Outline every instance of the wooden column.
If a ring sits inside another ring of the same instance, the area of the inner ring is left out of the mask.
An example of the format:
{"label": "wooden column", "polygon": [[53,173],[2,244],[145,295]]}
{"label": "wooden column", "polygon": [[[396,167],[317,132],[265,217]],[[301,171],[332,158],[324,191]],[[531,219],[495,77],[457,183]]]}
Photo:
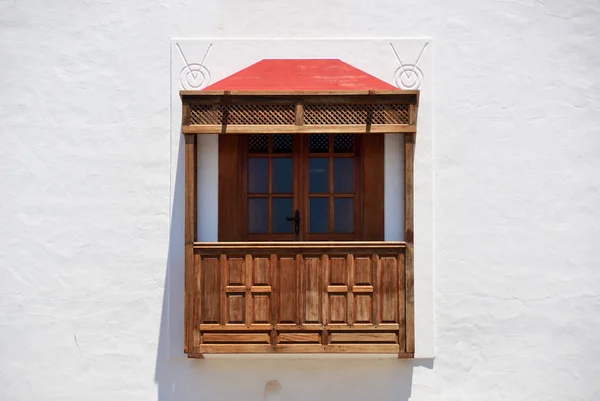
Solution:
{"label": "wooden column", "polygon": [[185,141],[185,218],[184,231],[185,273],[185,303],[184,314],[185,326],[184,349],[186,353],[192,352],[194,347],[194,335],[193,330],[195,323],[193,320],[195,304],[194,300],[196,291],[194,284],[194,253],[193,244],[196,238],[197,218],[197,168],[196,164],[197,154],[197,144],[195,135],[184,135]]}
{"label": "wooden column", "polygon": [[[414,155],[416,134],[405,134],[404,156],[405,181],[405,219],[404,223],[405,229],[406,254],[405,259],[405,278],[406,314],[405,318],[406,326],[406,353],[414,353],[415,349],[414,316]],[[416,110],[412,112],[417,106],[411,105],[411,120],[416,119]]]}

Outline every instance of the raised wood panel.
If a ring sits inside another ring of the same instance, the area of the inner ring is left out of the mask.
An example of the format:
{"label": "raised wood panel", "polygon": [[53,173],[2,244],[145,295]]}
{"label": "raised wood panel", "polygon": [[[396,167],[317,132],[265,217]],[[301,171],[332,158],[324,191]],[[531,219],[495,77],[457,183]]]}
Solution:
{"label": "raised wood panel", "polygon": [[244,294],[228,294],[227,299],[227,309],[228,313],[227,324],[242,323],[244,322],[245,312],[245,303]]}
{"label": "raised wood panel", "polygon": [[[320,255],[311,248],[290,248],[280,254],[276,252],[266,253],[264,248],[230,249],[215,247],[196,250],[196,265],[194,271],[198,276],[199,292],[197,321],[190,329],[192,338],[196,339],[190,356],[197,356],[202,353],[273,352],[333,352],[394,352],[408,357],[405,329],[406,301],[405,246],[364,248],[358,253],[344,252],[337,248],[323,247]],[[347,244],[348,250],[356,248],[356,244]]]}
{"label": "raised wood panel", "polygon": [[380,322],[384,323],[398,322],[398,301],[399,297],[398,288],[398,265],[395,257],[382,257],[380,266],[381,270],[380,277],[380,307],[379,309],[381,316]]}
{"label": "raised wood panel", "polygon": [[304,323],[319,323],[321,320],[321,302],[320,279],[320,259],[315,257],[310,257],[305,259],[304,263],[305,275],[305,285],[303,289],[305,298],[305,304]]}
{"label": "raised wood panel", "polygon": [[221,271],[219,259],[215,258],[204,258],[201,262],[201,267],[200,269],[202,277],[201,282],[202,282],[201,293],[202,300],[201,323],[219,323],[220,319],[220,303],[221,297],[220,274]]}
{"label": "raised wood panel", "polygon": [[297,297],[298,293],[297,278],[298,271],[295,258],[284,257],[279,259],[278,267],[279,273],[279,309],[278,322],[285,323],[295,323],[297,318],[297,306],[298,301]]}

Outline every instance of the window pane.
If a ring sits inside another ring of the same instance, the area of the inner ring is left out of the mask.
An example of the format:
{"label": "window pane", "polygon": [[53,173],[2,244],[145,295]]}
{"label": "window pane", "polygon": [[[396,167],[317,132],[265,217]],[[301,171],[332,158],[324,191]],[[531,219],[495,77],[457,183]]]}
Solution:
{"label": "window pane", "polygon": [[273,193],[293,193],[293,165],[292,158],[273,158]]}
{"label": "window pane", "polygon": [[354,162],[353,158],[334,158],[334,193],[354,193]]}
{"label": "window pane", "polygon": [[329,158],[310,158],[309,189],[310,193],[329,193]]}
{"label": "window pane", "polygon": [[354,198],[334,198],[334,233],[350,233],[354,232]]}
{"label": "window pane", "polygon": [[354,134],[336,134],[334,137],[334,153],[354,153]]}
{"label": "window pane", "polygon": [[292,134],[278,134],[273,136],[273,153],[292,153]]}
{"label": "window pane", "polygon": [[272,222],[273,226],[272,233],[292,233],[294,226],[294,221],[287,221],[287,217],[293,217],[293,198],[272,198],[273,206],[273,220]]}
{"label": "window pane", "polygon": [[325,233],[329,232],[329,198],[310,198],[309,209],[310,216],[309,223],[310,221],[309,233]]}
{"label": "window pane", "polygon": [[329,134],[311,134],[309,138],[309,152],[314,153],[329,153]]}
{"label": "window pane", "polygon": [[268,158],[248,158],[248,193],[268,193]]}
{"label": "window pane", "polygon": [[265,134],[253,134],[249,136],[249,153],[268,153],[269,143],[269,136]]}
{"label": "window pane", "polygon": [[248,198],[248,233],[268,233],[268,198]]}

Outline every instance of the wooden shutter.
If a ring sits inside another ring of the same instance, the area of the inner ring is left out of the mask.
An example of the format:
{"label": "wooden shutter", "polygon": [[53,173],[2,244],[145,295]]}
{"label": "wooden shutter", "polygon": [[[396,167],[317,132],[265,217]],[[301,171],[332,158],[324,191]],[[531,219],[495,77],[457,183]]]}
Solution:
{"label": "wooden shutter", "polygon": [[218,238],[220,242],[241,241],[241,201],[242,187],[240,173],[240,163],[241,158],[239,142],[241,138],[237,135],[219,135],[218,190]]}
{"label": "wooden shutter", "polygon": [[362,214],[363,240],[368,241],[384,241],[384,222],[385,224],[384,212],[384,134],[367,134],[363,136],[360,155],[362,168],[362,191],[363,207]]}

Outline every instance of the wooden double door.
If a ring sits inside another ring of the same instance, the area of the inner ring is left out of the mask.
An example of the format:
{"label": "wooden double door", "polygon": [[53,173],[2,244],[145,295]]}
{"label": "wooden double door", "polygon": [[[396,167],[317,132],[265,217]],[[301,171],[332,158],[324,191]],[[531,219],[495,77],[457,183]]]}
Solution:
{"label": "wooden double door", "polygon": [[360,147],[361,135],[348,134],[320,134],[302,135],[280,134],[256,134],[244,136],[241,141],[241,179],[242,187],[241,211],[242,241],[332,241],[361,239],[362,183]]}

